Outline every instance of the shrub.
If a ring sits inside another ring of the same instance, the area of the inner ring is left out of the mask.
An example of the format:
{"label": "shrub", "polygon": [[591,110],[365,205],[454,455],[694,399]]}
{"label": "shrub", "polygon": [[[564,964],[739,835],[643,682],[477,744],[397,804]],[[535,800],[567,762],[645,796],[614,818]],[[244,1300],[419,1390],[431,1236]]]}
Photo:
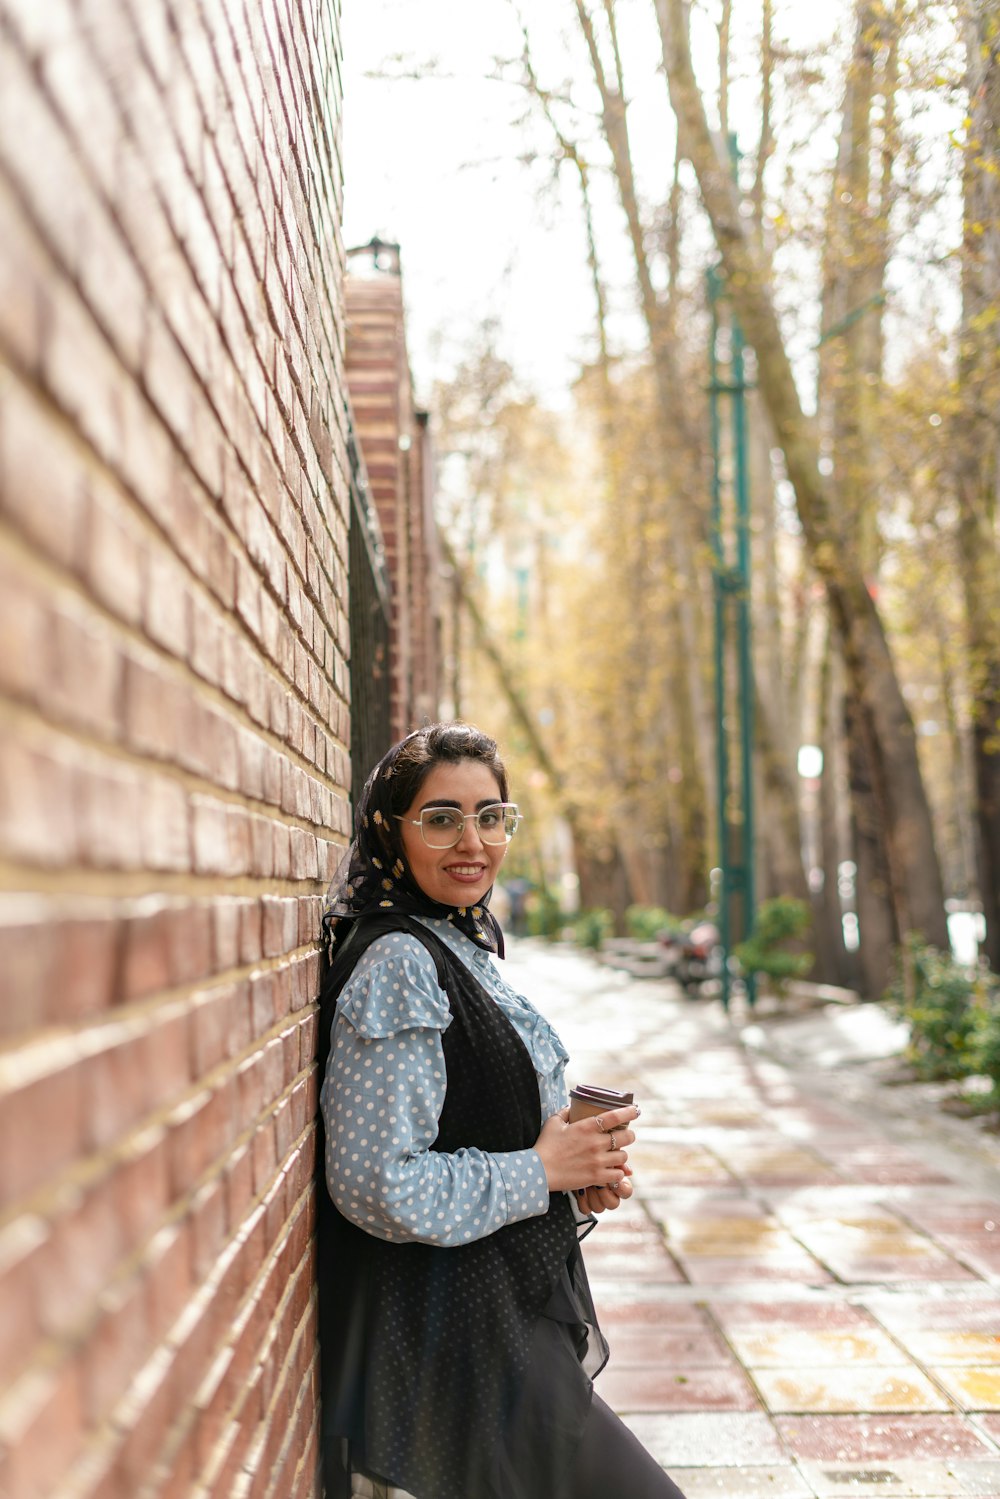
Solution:
{"label": "shrub", "polygon": [[546,888],[533,892],[528,898],[526,914],[528,934],[554,940],[560,936],[565,922],[565,918],[558,901]]}
{"label": "shrub", "polygon": [[789,951],[787,945],[800,940],[809,928],[811,917],[808,905],[803,901],[788,897],[776,897],[762,903],[757,913],[753,930],[749,938],[735,946],[733,951],[745,974],[756,974],[768,977],[779,994],[789,980],[806,976],[812,967],[814,959],[812,953]]}
{"label": "shrub", "polygon": [[593,908],[580,912],[573,924],[574,939],[578,945],[598,951],[606,938],[613,934],[614,920],[612,912],[605,908]]}
{"label": "shrub", "polygon": [[[888,1003],[909,1026],[909,1040],[906,1051],[907,1058],[922,1077],[938,1079],[963,1077],[976,1069],[973,1050],[977,1011],[990,1008],[989,997],[996,994],[996,981],[956,963],[951,954],[924,943],[919,937],[911,937],[897,958],[895,975],[885,997]],[[991,1024],[982,1019],[979,1031],[984,1058],[994,1047]]]}
{"label": "shrub", "polygon": [[971,1007],[971,1026],[968,1041],[968,1060],[972,1072],[990,1079],[991,1092],[983,1101],[1000,1106],[1000,980],[988,970],[978,970],[975,981],[975,995]]}
{"label": "shrub", "polygon": [[628,906],[625,912],[625,924],[628,935],[636,940],[653,941],[664,931],[675,932],[680,930],[681,922],[662,907],[637,905]]}

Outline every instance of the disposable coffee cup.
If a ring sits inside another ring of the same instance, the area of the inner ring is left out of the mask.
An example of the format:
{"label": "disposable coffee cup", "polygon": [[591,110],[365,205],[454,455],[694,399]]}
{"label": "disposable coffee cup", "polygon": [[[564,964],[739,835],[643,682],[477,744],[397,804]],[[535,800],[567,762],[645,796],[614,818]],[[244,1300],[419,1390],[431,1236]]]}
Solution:
{"label": "disposable coffee cup", "polygon": [[634,1105],[634,1096],[632,1092],[624,1092],[592,1085],[579,1085],[570,1091],[570,1123],[586,1118],[602,1114],[614,1109]]}

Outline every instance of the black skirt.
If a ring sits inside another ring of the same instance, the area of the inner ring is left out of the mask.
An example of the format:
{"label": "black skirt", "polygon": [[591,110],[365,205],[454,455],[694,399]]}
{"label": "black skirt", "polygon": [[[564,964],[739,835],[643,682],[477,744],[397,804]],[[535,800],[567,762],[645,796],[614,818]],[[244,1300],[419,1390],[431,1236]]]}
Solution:
{"label": "black skirt", "polygon": [[[573,1462],[590,1409],[594,1377],[607,1361],[608,1347],[599,1326],[578,1247],[565,1267],[548,1303],[536,1321],[528,1365],[516,1400],[495,1448],[486,1491],[473,1499],[562,1499],[570,1493]],[[377,1474],[367,1466],[362,1443],[350,1444],[349,1459],[352,1470],[366,1475],[375,1483],[393,1484],[392,1475]],[[447,1429],[436,1433],[437,1440],[446,1445],[450,1437]]]}

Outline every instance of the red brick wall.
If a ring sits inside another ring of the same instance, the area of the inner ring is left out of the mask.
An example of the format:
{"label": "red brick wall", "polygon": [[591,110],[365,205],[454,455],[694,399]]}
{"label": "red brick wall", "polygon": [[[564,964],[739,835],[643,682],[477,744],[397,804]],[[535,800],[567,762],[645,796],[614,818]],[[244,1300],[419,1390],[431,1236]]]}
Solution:
{"label": "red brick wall", "polygon": [[404,312],[398,255],[394,249],[380,250],[378,267],[371,266],[368,248],[351,253],[358,273],[349,274],[346,284],[346,370],[355,422],[382,531],[391,588],[391,708],[393,736],[398,737],[438,714],[437,560],[431,502],[433,473],[426,422],[415,408],[406,349]]}
{"label": "red brick wall", "polygon": [[0,1439],[0,1493],[10,1499],[132,1499],[186,1495],[291,1499],[317,1493],[311,1175],[316,1084],[312,1067],[319,897],[347,828],[346,507],[343,448],[338,9],[330,0],[0,0]]}

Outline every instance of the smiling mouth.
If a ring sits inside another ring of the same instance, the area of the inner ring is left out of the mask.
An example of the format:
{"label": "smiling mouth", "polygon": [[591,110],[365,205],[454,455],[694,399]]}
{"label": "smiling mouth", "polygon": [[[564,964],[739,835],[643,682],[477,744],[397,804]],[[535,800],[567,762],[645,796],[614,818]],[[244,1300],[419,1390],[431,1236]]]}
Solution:
{"label": "smiling mouth", "polygon": [[473,877],[478,876],[485,872],[486,866],[477,864],[475,865],[470,865],[448,866],[447,871],[450,874],[459,877]]}

